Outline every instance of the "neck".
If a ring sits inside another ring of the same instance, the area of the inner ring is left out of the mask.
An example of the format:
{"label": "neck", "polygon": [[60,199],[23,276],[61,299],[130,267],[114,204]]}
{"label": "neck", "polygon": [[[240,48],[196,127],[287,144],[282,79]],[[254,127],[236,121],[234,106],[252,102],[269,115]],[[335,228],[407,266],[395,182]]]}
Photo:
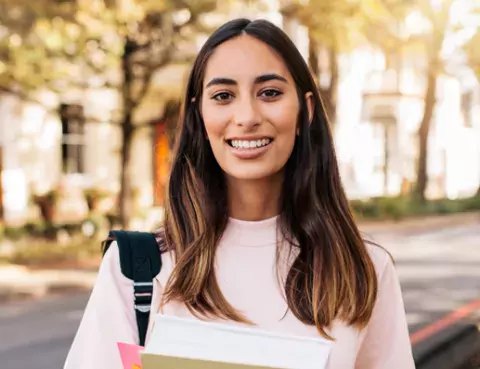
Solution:
{"label": "neck", "polygon": [[274,217],[280,212],[280,202],[283,180],[283,172],[270,177],[257,180],[241,180],[233,178],[228,178],[228,198],[229,216],[237,220],[255,221],[262,220]]}

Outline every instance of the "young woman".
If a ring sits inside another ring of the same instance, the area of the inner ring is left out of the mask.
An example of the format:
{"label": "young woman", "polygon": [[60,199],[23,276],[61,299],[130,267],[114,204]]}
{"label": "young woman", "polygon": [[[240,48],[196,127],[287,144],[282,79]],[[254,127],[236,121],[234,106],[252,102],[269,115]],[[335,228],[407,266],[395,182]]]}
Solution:
{"label": "young woman", "polygon": [[[364,241],[354,221],[340,179],[331,132],[315,83],[301,55],[292,42],[279,28],[266,21],[238,19],[224,24],[205,43],[195,62],[188,82],[178,147],[171,174],[164,227],[160,234],[167,249],[162,254],[163,267],[154,282],[152,313],[251,325],[268,330],[306,336],[321,336],[333,340],[327,369],[414,369],[400,286],[391,258],[385,250]],[[116,342],[139,342],[134,313],[132,282],[123,276],[120,269],[118,248],[112,244],[106,254],[83,319],[66,362],[65,369],[121,369]]]}

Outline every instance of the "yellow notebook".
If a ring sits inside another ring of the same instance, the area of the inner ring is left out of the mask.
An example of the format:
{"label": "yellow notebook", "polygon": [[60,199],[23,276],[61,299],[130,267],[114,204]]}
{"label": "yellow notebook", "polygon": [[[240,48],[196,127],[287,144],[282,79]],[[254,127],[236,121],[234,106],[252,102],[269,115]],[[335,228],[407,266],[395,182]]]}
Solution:
{"label": "yellow notebook", "polygon": [[155,316],[153,332],[147,345],[141,355],[142,369],[325,369],[331,347],[331,342],[320,337],[316,338],[293,336],[265,331],[255,328],[247,327],[166,316],[160,314]]}
{"label": "yellow notebook", "polygon": [[178,357],[167,356],[151,354],[142,354],[142,369],[280,369],[282,368],[277,368],[262,366],[256,366],[234,363],[193,359]]}

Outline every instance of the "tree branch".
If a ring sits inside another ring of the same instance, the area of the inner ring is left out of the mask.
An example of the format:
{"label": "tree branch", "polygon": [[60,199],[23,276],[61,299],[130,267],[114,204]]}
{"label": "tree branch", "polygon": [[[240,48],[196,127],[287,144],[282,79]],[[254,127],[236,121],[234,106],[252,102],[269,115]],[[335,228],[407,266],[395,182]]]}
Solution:
{"label": "tree branch", "polygon": [[152,82],[152,78],[155,71],[164,67],[172,62],[172,56],[174,48],[173,43],[162,53],[162,56],[157,63],[147,66],[145,74],[142,79],[142,86],[136,98],[132,98],[132,110],[138,107],[149,90]]}

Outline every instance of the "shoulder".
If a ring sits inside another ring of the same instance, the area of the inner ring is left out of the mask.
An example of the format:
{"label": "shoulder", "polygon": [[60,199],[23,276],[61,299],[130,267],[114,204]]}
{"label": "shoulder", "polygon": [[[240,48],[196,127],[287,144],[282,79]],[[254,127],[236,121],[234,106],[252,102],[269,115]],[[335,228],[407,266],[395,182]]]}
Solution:
{"label": "shoulder", "polygon": [[376,272],[378,283],[378,289],[377,304],[380,303],[390,304],[396,301],[400,304],[402,302],[401,289],[399,276],[396,269],[393,257],[388,251],[388,250],[381,246],[373,243],[367,244],[367,247]]}
{"label": "shoulder", "polygon": [[359,341],[355,368],[389,368],[394,369],[415,368],[412,355],[407,322],[400,283],[395,268],[393,260],[389,252],[381,246],[367,243],[367,248],[376,270],[378,278],[378,284],[376,300],[368,325],[362,329]]}
{"label": "shoulder", "polygon": [[[108,275],[117,281],[132,284],[132,280],[128,278],[122,273],[121,264],[120,252],[118,244],[116,240],[113,240],[105,253],[99,271],[99,277]],[[165,245],[163,229],[159,229],[153,233],[160,249],[161,265],[160,274],[169,275],[173,268],[175,263],[174,260],[174,250],[168,250]]]}
{"label": "shoulder", "polygon": [[394,269],[394,260],[391,254],[383,246],[370,242],[366,242],[366,247],[370,257],[374,265],[378,279],[379,278],[380,280],[384,273]]}
{"label": "shoulder", "polygon": [[112,242],[107,250],[104,255],[99,269],[98,278],[101,279],[108,279],[118,285],[123,285],[130,286],[133,282],[123,274],[121,268],[119,247],[118,246],[117,241],[112,241]]}
{"label": "shoulder", "polygon": [[118,245],[114,240],[105,253],[99,268],[98,274],[78,329],[64,365],[65,369],[89,368],[91,369],[118,368],[122,367],[118,351],[117,342],[133,343],[138,344],[139,340],[136,319],[134,309],[133,282],[124,276],[121,271]]}

